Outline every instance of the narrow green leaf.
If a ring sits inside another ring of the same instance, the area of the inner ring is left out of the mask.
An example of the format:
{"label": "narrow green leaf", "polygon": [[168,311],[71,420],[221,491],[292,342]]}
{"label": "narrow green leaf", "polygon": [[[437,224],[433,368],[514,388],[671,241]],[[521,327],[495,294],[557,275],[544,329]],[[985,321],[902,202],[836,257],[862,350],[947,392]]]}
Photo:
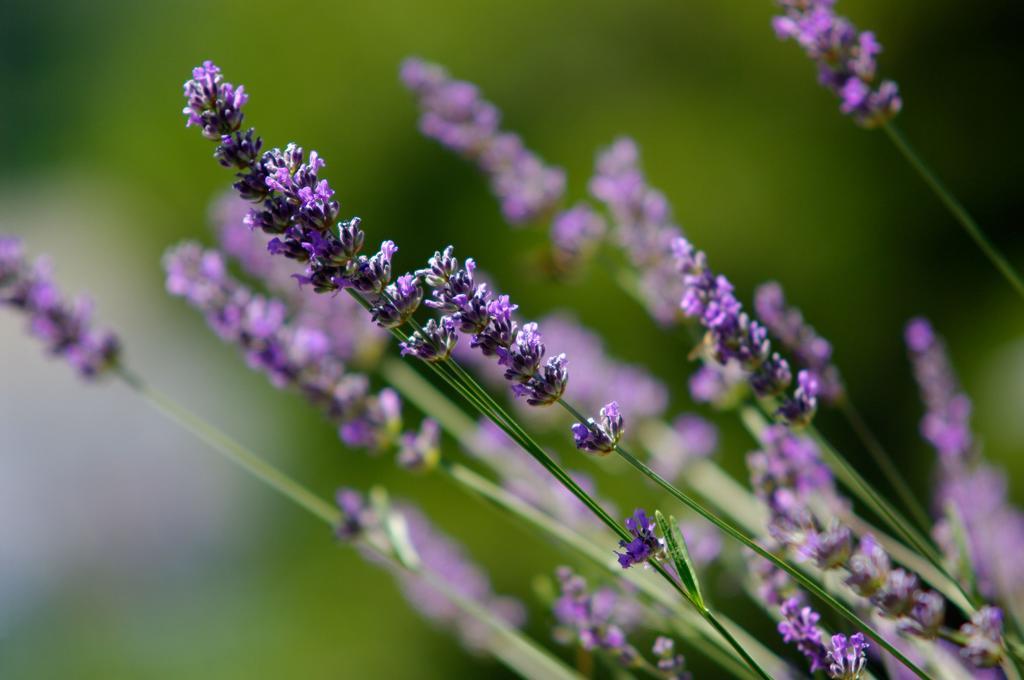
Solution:
{"label": "narrow green leaf", "polygon": [[656,510],[655,515],[656,522],[665,540],[668,551],[683,585],[694,604],[704,611],[706,607],[699,586],[697,574],[689,555],[685,540],[678,528],[678,524],[674,517],[669,520],[665,519],[661,512]]}
{"label": "narrow green leaf", "polygon": [[977,584],[974,577],[975,572],[972,563],[969,550],[967,532],[961,514],[953,503],[949,502],[945,506],[945,515],[949,521],[957,553],[957,560],[956,569],[961,577],[966,580],[968,589],[973,593],[977,593]]}

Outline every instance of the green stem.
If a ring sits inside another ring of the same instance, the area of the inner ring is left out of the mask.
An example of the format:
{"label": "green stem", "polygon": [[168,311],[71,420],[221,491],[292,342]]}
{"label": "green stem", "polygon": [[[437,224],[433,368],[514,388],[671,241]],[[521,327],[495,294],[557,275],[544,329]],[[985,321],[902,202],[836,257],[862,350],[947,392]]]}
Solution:
{"label": "green stem", "polygon": [[[120,366],[116,372],[126,384],[168,419],[190,432],[213,449],[330,526],[335,528],[342,519],[340,510],[259,457],[234,439],[179,405],[167,396],[146,384],[137,375]],[[500,661],[524,677],[550,677],[572,680],[580,677],[559,660],[475,602],[463,596],[442,579],[428,571],[413,569],[386,550],[367,540],[360,540],[362,545],[387,561],[391,566],[414,573],[431,587],[440,592],[455,605],[490,629],[493,637],[487,641],[488,650]]]}
{"label": "green stem", "polygon": [[874,435],[847,394],[838,404],[838,409],[844,416],[849,424],[899,496],[920,530],[926,533],[930,530],[930,520],[926,511],[918,500],[903,476],[898,470],[894,462],[881,443]]}
{"label": "green stem", "polygon": [[1020,295],[1024,298],[1024,280],[990,241],[979,225],[953,194],[948,190],[935,173],[916,152],[906,139],[903,134],[893,123],[889,122],[881,126],[887,136],[933,192],[967,232],[986,256]]}

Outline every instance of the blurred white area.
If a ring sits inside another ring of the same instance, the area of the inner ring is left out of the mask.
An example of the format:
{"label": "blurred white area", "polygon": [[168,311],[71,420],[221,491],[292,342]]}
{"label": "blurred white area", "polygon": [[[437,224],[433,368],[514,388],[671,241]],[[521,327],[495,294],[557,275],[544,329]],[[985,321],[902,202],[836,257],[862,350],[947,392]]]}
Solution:
{"label": "blurred white area", "polygon": [[[196,570],[246,538],[245,527],[257,525],[252,516],[265,492],[187,433],[169,423],[114,378],[93,385],[79,380],[70,367],[44,354],[40,346],[24,333],[24,319],[5,308],[0,313],[0,637],[66,587],[117,589],[120,577],[143,572],[150,583],[165,581],[175,572]],[[93,177],[66,177],[0,191],[0,233],[21,235],[30,256],[46,253],[53,259],[57,281],[68,295],[88,291],[94,299],[97,322],[121,334],[127,363],[150,382],[232,433],[244,432],[246,441],[274,441],[270,419],[250,417],[255,396],[236,387],[242,371],[231,352],[195,323],[195,315],[164,295],[158,248],[147,234],[146,218],[118,188]],[[188,230],[197,236],[205,236],[206,224]]]}

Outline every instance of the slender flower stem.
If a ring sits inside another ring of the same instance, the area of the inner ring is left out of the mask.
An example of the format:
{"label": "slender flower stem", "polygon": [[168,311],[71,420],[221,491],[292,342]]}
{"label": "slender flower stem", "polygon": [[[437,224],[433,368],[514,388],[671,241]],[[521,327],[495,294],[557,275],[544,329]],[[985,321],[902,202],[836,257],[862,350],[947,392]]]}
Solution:
{"label": "slender flower stem", "polygon": [[[716,526],[721,530],[779,568],[786,572],[805,588],[834,609],[845,618],[862,629],[905,666],[921,678],[929,678],[923,671],[849,607],[830,594],[820,585],[801,571],[767,550],[746,534],[707,509],[702,505],[678,489],[621,446],[616,446],[615,451],[624,460],[672,496]],[[558,402],[580,422],[586,422],[585,417],[563,399]]]}
{"label": "slender flower stem", "polygon": [[1024,280],[989,240],[979,225],[966,209],[941,181],[933,170],[929,167],[908,142],[903,134],[891,121],[881,126],[890,140],[943,204],[962,226],[992,263],[1023,298],[1024,296]]}
{"label": "slender flower stem", "polygon": [[850,426],[900,497],[905,507],[909,512],[921,531],[928,533],[931,523],[927,513],[897,468],[892,458],[871,430],[848,395],[839,402],[838,407]]}
{"label": "slender flower stem", "polygon": [[[163,415],[296,504],[330,526],[335,528],[342,519],[340,510],[259,457],[240,443],[145,383],[136,375],[123,367],[118,367],[117,373],[123,382]],[[525,677],[552,677],[570,680],[581,677],[552,655],[515,629],[509,626],[477,603],[463,596],[442,579],[426,571],[414,569],[383,547],[363,539],[361,545],[396,567],[411,571],[465,612],[488,627],[494,636],[487,644],[490,652],[505,665]]]}

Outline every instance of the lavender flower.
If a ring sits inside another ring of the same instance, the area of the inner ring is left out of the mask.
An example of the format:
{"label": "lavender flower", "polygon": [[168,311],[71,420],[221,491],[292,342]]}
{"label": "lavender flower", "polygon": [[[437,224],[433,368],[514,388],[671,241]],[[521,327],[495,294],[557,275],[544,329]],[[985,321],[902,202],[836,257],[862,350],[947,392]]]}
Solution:
{"label": "lavender flower", "polygon": [[[723,276],[714,274],[708,266],[705,253],[695,250],[689,242],[680,237],[673,240],[671,246],[682,280],[684,291],[679,304],[685,316],[697,319],[708,331],[704,342],[710,357],[720,365],[727,366],[732,361],[749,374],[748,381],[757,394],[764,396],[777,394],[788,386],[790,371],[787,363],[778,355],[772,353],[766,330],[759,322],[750,318],[743,310],[742,305],[733,294],[733,285]],[[792,398],[784,400],[778,412],[783,419],[794,425],[807,425],[816,411],[818,384],[817,379],[807,371],[798,373],[798,387]]]}
{"label": "lavender flower", "polygon": [[683,234],[674,222],[668,201],[660,191],[649,186],[639,163],[639,151],[635,142],[628,138],[620,138],[597,156],[595,176],[590,181],[590,193],[607,207],[612,216],[616,239],[627,252],[631,261],[641,272],[641,289],[652,315],[664,325],[680,321],[678,304],[683,292],[669,245]]}
{"label": "lavender flower", "polygon": [[935,536],[953,564],[958,563],[961,548],[947,513],[956,513],[965,530],[969,558],[980,592],[989,597],[998,596],[1008,602],[1020,601],[1024,596],[1024,572],[1019,568],[1024,556],[1024,514],[1009,501],[1006,474],[984,461],[979,447],[975,446],[969,420],[971,406],[969,397],[961,391],[943,342],[925,318],[916,318],[907,323],[905,337],[914,371],[927,411],[921,422],[921,434],[939,453],[940,475],[935,494],[935,505],[947,514],[935,525]]}
{"label": "lavender flower", "polygon": [[101,331],[91,327],[92,302],[83,296],[69,304],[64,300],[52,277],[52,268],[48,260],[42,258],[31,264],[25,259],[20,240],[13,237],[0,236],[0,303],[20,312],[27,317],[29,333],[44,344],[49,354],[65,359],[85,380],[95,380],[116,367],[120,351],[120,344],[116,335],[109,331]]}
{"label": "lavender flower", "polygon": [[984,606],[973,615],[970,622],[963,625],[959,631],[967,638],[967,643],[961,651],[962,656],[972,664],[979,667],[990,667],[998,665],[1003,657],[1003,640],[1002,636],[1003,622],[1002,611],[996,607]]}
{"label": "lavender flower", "polygon": [[973,444],[969,419],[971,406],[969,398],[958,389],[957,382],[943,343],[935,334],[929,322],[918,316],[907,323],[905,337],[916,379],[928,411],[921,422],[921,433],[944,458],[964,458]]}
{"label": "lavender flower", "polygon": [[432,469],[440,459],[440,427],[435,420],[424,419],[418,433],[407,432],[401,436],[398,461],[401,466],[412,470],[420,471]]}
{"label": "lavender flower", "polygon": [[844,389],[837,366],[831,362],[832,352],[831,344],[819,335],[813,327],[806,323],[800,310],[794,307],[787,307],[781,284],[770,282],[760,286],[755,293],[755,307],[758,317],[794,358],[799,366],[811,372],[818,381],[819,395],[828,403],[834,403],[843,396]]}
{"label": "lavender flower", "polygon": [[819,670],[824,670],[827,666],[828,652],[821,638],[821,632],[817,625],[820,619],[820,615],[808,606],[803,605],[798,598],[791,598],[782,604],[780,611],[783,619],[778,625],[778,630],[782,637],[784,642],[795,645],[800,652],[807,658],[812,673]]}
{"label": "lavender flower", "polygon": [[606,455],[614,450],[622,436],[624,429],[623,420],[617,403],[613,401],[605,405],[600,411],[600,422],[596,422],[593,418],[588,418],[586,423],[574,423],[571,427],[577,449],[588,451],[602,455]]}
{"label": "lavender flower", "polygon": [[818,66],[819,83],[835,93],[841,100],[840,110],[864,127],[876,127],[885,123],[897,114],[902,106],[896,83],[885,79],[876,89],[872,89],[877,67],[875,58],[882,48],[871,31],[859,32],[848,19],[835,14],[833,10],[834,0],[778,0],[784,13],[774,18],[772,24],[778,38],[795,40]]}
{"label": "lavender flower", "polygon": [[527,149],[517,135],[499,129],[500,113],[494,105],[481,98],[476,87],[470,83],[452,79],[442,67],[411,57],[401,65],[401,78],[404,84],[418,96],[421,110],[420,128],[423,133],[474,162],[490,179],[492,190],[500,200],[504,216],[510,223],[519,224],[534,219],[548,211],[561,199],[565,189],[565,175],[561,169],[545,165],[541,159]]}
{"label": "lavender flower", "polygon": [[870,534],[866,534],[860,540],[857,551],[851,556],[847,566],[849,574],[845,582],[858,594],[864,597],[871,597],[887,584],[890,570],[890,563],[889,556]]}
{"label": "lavender flower", "polygon": [[561,593],[552,608],[556,623],[554,632],[556,640],[563,644],[578,644],[585,650],[604,650],[612,653],[628,666],[639,654],[628,642],[627,635],[640,621],[640,611],[633,599],[607,587],[589,591],[586,580],[567,567],[560,567],[556,573]]}
{"label": "lavender flower", "polygon": [[351,541],[361,536],[366,529],[376,521],[372,511],[366,503],[361,493],[353,489],[347,488],[341,488],[336,492],[335,501],[342,514],[341,521],[334,531],[340,540]]}
{"label": "lavender flower", "polygon": [[666,678],[674,680],[683,680],[693,677],[685,671],[685,658],[680,654],[675,654],[675,644],[672,639],[664,636],[659,636],[655,641],[652,651],[657,658],[657,668]]}
{"label": "lavender flower", "polygon": [[287,305],[279,300],[256,295],[229,275],[222,256],[218,251],[202,249],[198,244],[186,243],[168,252],[164,259],[168,292],[183,298],[205,314],[208,322],[223,340],[236,344],[243,350],[250,367],[265,373],[275,386],[295,388],[321,409],[338,428],[339,437],[347,444],[380,451],[392,445],[402,425],[400,400],[392,390],[386,389],[375,395],[371,393],[365,376],[347,372],[343,363],[330,353],[330,342],[321,328],[304,326],[287,319]]}
{"label": "lavender flower", "polygon": [[650,467],[661,476],[670,480],[677,478],[687,466],[695,461],[707,458],[713,454],[718,445],[718,429],[711,423],[695,413],[685,413],[677,417],[672,424],[672,431],[674,435],[670,440],[670,445],[652,447],[651,454]]}
{"label": "lavender flower", "polygon": [[440,322],[431,318],[422,329],[414,332],[407,340],[400,343],[402,356],[412,355],[430,363],[447,361],[458,338],[455,332],[455,323],[451,316],[441,317]]}
{"label": "lavender flower", "polygon": [[620,540],[620,546],[625,552],[616,553],[621,567],[625,569],[637,564],[643,564],[660,558],[664,549],[664,541],[655,535],[656,524],[653,519],[649,518],[644,510],[638,508],[632,516],[626,519],[626,527],[633,537],[630,541]]}
{"label": "lavender flower", "polygon": [[869,646],[862,633],[856,633],[848,637],[842,634],[833,635],[831,641],[832,647],[828,652],[828,658],[830,662],[828,670],[831,677],[837,680],[859,680],[867,663],[866,650]]}
{"label": "lavender flower", "polygon": [[592,254],[606,233],[607,225],[605,221],[588,203],[581,201],[569,209],[558,214],[552,222],[550,235],[552,246],[562,268],[567,268]]}

